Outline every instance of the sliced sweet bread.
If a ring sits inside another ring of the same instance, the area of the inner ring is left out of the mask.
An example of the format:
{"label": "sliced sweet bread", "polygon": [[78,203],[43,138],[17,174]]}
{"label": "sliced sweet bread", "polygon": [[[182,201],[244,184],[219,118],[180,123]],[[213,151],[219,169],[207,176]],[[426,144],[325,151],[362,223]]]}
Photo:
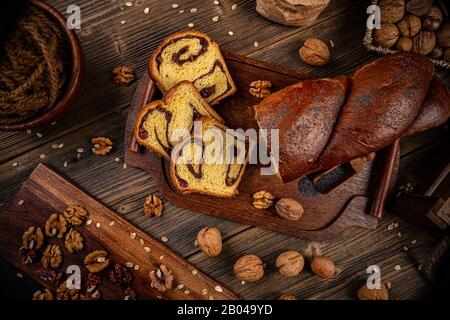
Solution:
{"label": "sliced sweet bread", "polygon": [[163,93],[167,92],[175,85],[184,80],[192,82],[198,90],[203,98],[211,105],[215,104],[236,91],[236,87],[232,79],[221,53],[218,45],[214,42],[205,34],[195,31],[185,31],[173,34],[164,40],[153,53],[150,59],[149,68],[149,74]]}
{"label": "sliced sweet bread", "polygon": [[173,160],[171,164],[170,175],[175,186],[184,194],[197,193],[221,197],[234,197],[238,192],[238,188],[248,162],[249,148],[244,137],[227,132],[227,128],[223,124],[212,118],[208,117],[201,117],[201,129],[196,129],[194,134],[188,139],[173,149]]}
{"label": "sliced sweet bread", "polygon": [[138,115],[134,131],[135,136],[139,144],[153,151],[170,160],[170,150],[186,136],[190,136],[194,125],[194,121],[202,116],[208,116],[213,118],[219,123],[223,122],[222,118],[213,110],[199,94],[193,84],[187,81],[183,81],[171,89],[167,94],[163,100],[154,101],[143,108]]}

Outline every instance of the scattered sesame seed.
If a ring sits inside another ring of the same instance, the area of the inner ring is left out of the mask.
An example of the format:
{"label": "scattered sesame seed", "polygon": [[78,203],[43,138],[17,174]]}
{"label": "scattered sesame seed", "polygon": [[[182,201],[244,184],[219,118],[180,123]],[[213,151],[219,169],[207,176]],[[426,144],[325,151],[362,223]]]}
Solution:
{"label": "scattered sesame seed", "polygon": [[194,23],[189,23],[188,26],[189,28],[193,28],[194,27]]}
{"label": "scattered sesame seed", "polygon": [[121,24],[125,24],[126,22],[126,20],[122,20],[121,23]]}
{"label": "scattered sesame seed", "polygon": [[394,268],[395,271],[400,271],[401,270],[401,266],[400,265],[396,265]]}
{"label": "scattered sesame seed", "polygon": [[387,282],[386,285],[387,289],[390,289],[392,286],[391,282]]}
{"label": "scattered sesame seed", "polygon": [[420,264],[417,269],[420,271],[423,269],[423,265],[421,264]]}
{"label": "scattered sesame seed", "polygon": [[58,148],[58,144],[52,144],[51,148],[53,149],[57,149]]}
{"label": "scattered sesame seed", "polygon": [[51,123],[52,126],[56,125],[57,122],[55,121]]}
{"label": "scattered sesame seed", "polygon": [[88,225],[92,224],[93,221],[90,219],[86,221],[86,225]]}
{"label": "scattered sesame seed", "polygon": [[137,271],[139,270],[140,266],[136,264],[134,267],[134,270]]}
{"label": "scattered sesame seed", "polygon": [[194,270],[193,268],[192,273],[194,276],[197,275],[198,272],[195,268]]}
{"label": "scattered sesame seed", "polygon": [[215,0],[213,3],[216,5],[220,5],[220,2],[217,0]]}
{"label": "scattered sesame seed", "polygon": [[220,16],[214,16],[212,19],[213,22],[218,22],[220,18],[218,17]]}
{"label": "scattered sesame seed", "polygon": [[184,288],[184,284],[179,284],[177,287],[178,290],[180,290]]}
{"label": "scattered sesame seed", "polygon": [[19,272],[15,275],[19,278],[23,278],[23,277],[22,273]]}
{"label": "scattered sesame seed", "polygon": [[400,237],[402,236],[401,232],[398,232],[397,236],[398,234],[398,237]]}
{"label": "scattered sesame seed", "polygon": [[190,291],[189,290],[185,290],[184,293],[185,295],[189,295],[190,293]]}
{"label": "scattered sesame seed", "polygon": [[127,169],[128,166],[125,162],[123,165],[123,169]]}
{"label": "scattered sesame seed", "polygon": [[415,245],[417,242],[417,240],[413,240],[412,239],[411,244]]}
{"label": "scattered sesame seed", "polygon": [[68,161],[64,161],[63,166],[66,167],[68,166]]}
{"label": "scattered sesame seed", "polygon": [[126,262],[125,265],[126,267],[131,268],[135,265],[131,262]]}
{"label": "scattered sesame seed", "polygon": [[162,254],[159,259],[162,260],[163,260],[164,256]]}
{"label": "scattered sesame seed", "polygon": [[58,146],[59,149],[63,148],[64,146],[63,142],[62,144],[61,142]]}
{"label": "scattered sesame seed", "polygon": [[111,221],[109,224],[109,226],[113,226],[115,223],[115,221]]}
{"label": "scattered sesame seed", "polygon": [[118,158],[117,156],[114,160],[114,161],[119,162],[120,160],[119,156]]}
{"label": "scattered sesame seed", "polygon": [[144,9],[144,13],[147,14],[149,13],[150,9],[151,8],[147,7]]}
{"label": "scattered sesame seed", "polygon": [[136,237],[136,233],[132,232],[130,234],[130,238],[133,239],[137,238]]}
{"label": "scattered sesame seed", "polygon": [[241,281],[241,285],[245,285],[246,281]]}
{"label": "scattered sesame seed", "polygon": [[29,135],[31,135],[32,132],[29,128],[27,131],[26,129],[26,133]]}
{"label": "scattered sesame seed", "polygon": [[333,40],[329,40],[330,44],[330,45],[333,49],[335,46],[335,44]]}
{"label": "scattered sesame seed", "polygon": [[84,149],[82,148],[77,148],[76,152],[77,151],[79,153],[83,153],[84,151]]}
{"label": "scattered sesame seed", "polygon": [[11,165],[14,167],[18,166],[18,164],[19,163],[15,162]]}
{"label": "scattered sesame seed", "polygon": [[185,12],[185,10],[183,9],[181,10],[179,10],[178,13],[181,14]]}
{"label": "scattered sesame seed", "polygon": [[19,206],[22,206],[24,204],[24,200],[19,200],[18,203]]}
{"label": "scattered sesame seed", "polygon": [[394,227],[394,224],[389,224],[387,228],[389,230],[387,231],[391,231]]}
{"label": "scattered sesame seed", "polygon": [[174,9],[179,7],[179,5],[175,3],[173,3],[172,5],[172,9],[173,7]]}
{"label": "scattered sesame seed", "polygon": [[139,241],[141,245],[145,245],[143,244],[145,243],[143,239],[141,238]]}
{"label": "scattered sesame seed", "polygon": [[132,2],[128,1],[129,2],[125,2],[125,5],[129,7],[130,7],[134,4]]}
{"label": "scattered sesame seed", "polygon": [[399,225],[398,222],[395,222],[394,225],[395,228],[398,228]]}
{"label": "scattered sesame seed", "polygon": [[233,11],[237,9],[238,5],[237,4],[233,4],[231,7],[231,11],[232,9]]}
{"label": "scattered sesame seed", "polygon": [[202,289],[202,293],[203,295],[207,295],[208,294],[208,290],[206,289]]}
{"label": "scattered sesame seed", "polygon": [[194,242],[194,246],[197,247],[198,247],[198,242],[196,239]]}
{"label": "scattered sesame seed", "polygon": [[223,290],[221,286],[217,286],[214,288],[217,292],[221,292],[219,293],[223,292]]}
{"label": "scattered sesame seed", "polygon": [[44,154],[42,154],[38,157],[41,159],[47,158],[46,157],[46,155]]}
{"label": "scattered sesame seed", "polygon": [[100,228],[101,226],[101,224],[100,223],[96,223],[96,228]]}
{"label": "scattered sesame seed", "polygon": [[409,250],[407,246],[404,246],[403,249],[404,251],[408,251]]}
{"label": "scattered sesame seed", "polygon": [[160,239],[164,242],[168,242],[170,240],[166,237],[164,236]]}
{"label": "scattered sesame seed", "polygon": [[144,247],[144,249],[146,252],[150,252],[152,250],[148,247]]}
{"label": "scattered sesame seed", "polygon": [[209,296],[208,299],[210,300],[214,300],[213,296]]}
{"label": "scattered sesame seed", "polygon": [[199,10],[196,8],[191,8],[190,12],[193,13],[195,13]]}
{"label": "scattered sesame seed", "polygon": [[234,32],[230,30],[229,32],[228,30],[228,35],[233,36],[234,34]]}
{"label": "scattered sesame seed", "polygon": [[42,138],[43,136],[41,133],[37,132],[36,135],[38,138]]}
{"label": "scattered sesame seed", "polygon": [[258,41],[254,41],[254,45],[253,43],[254,47],[258,48],[256,47],[259,47],[259,42]]}

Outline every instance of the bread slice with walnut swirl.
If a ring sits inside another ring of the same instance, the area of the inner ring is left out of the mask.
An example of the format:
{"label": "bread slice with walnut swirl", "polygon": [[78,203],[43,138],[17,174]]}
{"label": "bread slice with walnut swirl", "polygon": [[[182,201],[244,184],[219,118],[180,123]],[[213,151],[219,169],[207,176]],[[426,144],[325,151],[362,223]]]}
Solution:
{"label": "bread slice with walnut swirl", "polygon": [[[221,197],[234,197],[238,192],[238,188],[246,167],[250,151],[249,146],[244,137],[227,132],[227,128],[221,123],[210,117],[201,117],[202,126],[191,138],[186,140],[175,147],[173,151],[174,158],[171,164],[171,177],[174,185],[184,194],[197,193]],[[202,162],[198,161],[200,158]]]}
{"label": "bread slice with walnut swirl", "polygon": [[164,93],[168,92],[173,86],[184,80],[192,82],[198,90],[200,94],[210,105],[214,105],[226,97],[231,95],[236,91],[236,87],[232,79],[221,53],[218,45],[214,42],[205,34],[195,31],[186,31],[173,34],[164,40],[153,53],[150,59],[149,68],[149,73],[151,77],[156,83],[159,89]]}
{"label": "bread slice with walnut swirl", "polygon": [[159,154],[170,161],[170,151],[177,143],[181,142],[184,137],[179,134],[185,132],[189,136],[194,126],[194,121],[202,116],[208,116],[214,118],[218,123],[223,122],[222,118],[213,110],[199,94],[193,84],[187,81],[183,81],[171,89],[163,100],[154,101],[143,108],[138,115],[134,131],[135,136],[139,144]]}

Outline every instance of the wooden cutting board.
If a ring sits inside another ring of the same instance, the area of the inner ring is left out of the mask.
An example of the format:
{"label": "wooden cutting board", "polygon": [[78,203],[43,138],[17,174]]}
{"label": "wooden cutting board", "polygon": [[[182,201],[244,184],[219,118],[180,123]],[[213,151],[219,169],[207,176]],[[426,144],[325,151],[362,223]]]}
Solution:
{"label": "wooden cutting board", "polygon": [[[368,214],[371,210],[372,201],[383,208],[385,197],[375,190],[390,190],[395,183],[398,171],[399,161],[398,149],[388,148],[377,153],[376,159],[368,164],[364,170],[328,194],[320,194],[314,197],[305,197],[299,193],[297,180],[284,185],[277,176],[261,176],[259,167],[255,165],[248,165],[239,188],[239,193],[233,200],[201,195],[182,195],[174,186],[169,175],[169,163],[156,154],[141,147],[136,148],[132,136],[132,132],[138,112],[147,103],[162,96],[146,72],[140,82],[133,98],[127,121],[125,137],[126,155],[126,164],[146,170],[153,177],[161,192],[169,201],[182,207],[291,235],[312,240],[323,240],[331,238],[349,227],[361,227],[375,230],[378,220]],[[236,94],[224,100],[213,108],[223,117],[227,126],[231,128],[258,128],[253,107],[261,101],[249,94],[249,84],[256,80],[268,80],[273,84],[272,92],[276,91],[310,77],[304,74],[231,53],[225,53],[224,56],[228,67],[237,87]],[[258,210],[252,206],[252,194],[262,190],[270,192],[277,198],[288,197],[296,199],[304,206],[305,212],[301,219],[293,222],[285,220],[277,216],[274,209]]]}
{"label": "wooden cutting board", "polygon": [[[40,250],[41,254],[48,243],[57,244],[63,249],[63,265],[57,270],[64,271],[70,265],[77,265],[81,267],[82,273],[82,290],[86,289],[87,270],[83,265],[84,257],[93,250],[102,249],[108,252],[112,261],[124,264],[130,261],[134,266],[139,264],[139,269],[130,268],[133,275],[132,288],[136,291],[138,299],[210,299],[237,299],[237,296],[198,270],[184,259],[173,252],[163,245],[135,227],[62,177],[54,171],[40,163],[24,184],[8,208],[0,214],[0,255],[37,281],[45,287],[56,287],[38,277],[35,272],[41,267],[40,260],[30,265],[23,265],[18,249],[21,245],[22,233],[31,226],[39,226],[43,229],[46,221],[51,214],[61,212],[70,205],[81,204],[90,214],[89,218],[93,221],[90,225],[83,224],[75,229],[81,233],[85,240],[85,248],[80,252],[71,255],[65,247],[63,239],[47,238],[44,246]],[[165,264],[174,274],[174,288],[183,283],[183,288],[168,291],[161,293],[150,287],[149,272],[156,269],[161,264]],[[124,299],[124,289],[117,286],[108,280],[107,270],[98,273],[104,279],[100,289],[103,299]],[[136,234],[135,240],[130,237],[132,233]],[[146,252],[145,247],[150,248],[150,252]]]}

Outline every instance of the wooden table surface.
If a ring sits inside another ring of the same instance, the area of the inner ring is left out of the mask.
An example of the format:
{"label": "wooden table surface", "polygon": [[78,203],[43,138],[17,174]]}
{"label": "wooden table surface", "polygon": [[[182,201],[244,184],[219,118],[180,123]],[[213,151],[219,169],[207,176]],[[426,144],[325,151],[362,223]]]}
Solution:
{"label": "wooden table surface", "polygon": [[[115,86],[111,80],[111,69],[121,65],[133,66],[139,78],[146,71],[149,55],[161,40],[175,31],[184,30],[191,21],[197,30],[207,33],[226,50],[297,70],[305,70],[316,76],[333,76],[339,74],[352,74],[356,68],[378,56],[366,51],[362,44],[368,1],[334,0],[312,26],[299,28],[285,27],[269,21],[258,15],[255,9],[255,0],[220,0],[221,6],[214,5],[212,0],[134,0],[131,7],[118,0],[100,1],[80,0],[76,3],[81,7],[82,29],[77,31],[85,53],[87,72],[83,89],[72,109],[53,125],[28,132],[0,132],[0,210],[6,207],[23,182],[40,162],[50,165],[143,230],[158,239],[164,236],[169,239],[167,246],[186,258],[200,269],[228,287],[241,297],[247,299],[276,299],[283,293],[291,293],[302,299],[355,299],[357,289],[365,282],[365,269],[374,263],[381,267],[383,281],[392,283],[391,299],[417,299],[427,293],[428,285],[418,272],[418,261],[413,252],[422,252],[439,241],[424,229],[389,214],[384,217],[375,232],[358,229],[348,230],[331,241],[320,243],[322,253],[334,260],[342,272],[336,280],[326,281],[313,276],[307,269],[294,279],[284,279],[274,266],[277,255],[286,249],[306,250],[308,241],[182,209],[164,201],[165,210],[162,218],[148,219],[143,213],[143,202],[149,193],[158,193],[151,176],[140,170],[123,167],[124,143],[124,127],[131,99],[137,83],[124,87]],[[449,136],[445,126],[403,140],[401,147],[402,157],[398,187],[407,183],[415,183],[424,175],[438,153],[448,148]],[[311,36],[334,42],[331,63],[321,68],[309,68],[298,58],[298,50],[304,41]],[[264,279],[254,284],[242,284],[232,275],[234,261],[244,254],[258,254],[267,265]],[[208,258],[193,245],[198,230],[207,225],[219,227],[224,237],[224,250],[219,258]],[[108,136],[115,142],[113,151],[105,157],[94,156],[90,151],[90,139],[96,136]],[[51,4],[64,13],[70,3],[62,0],[50,0]],[[26,282],[26,278],[6,281],[12,291],[19,281]],[[78,148],[85,148],[81,161],[74,161]],[[398,228],[389,231],[387,226],[398,221]],[[0,270],[9,270],[8,264],[2,260]],[[51,145],[64,143],[62,149],[53,149]],[[221,17],[218,23],[211,22],[214,15]],[[176,10],[171,5],[176,2],[181,6]],[[239,4],[236,10],[230,9],[233,3]],[[396,265],[402,266],[400,271],[393,270]],[[197,13],[191,13],[191,8],[198,8]],[[449,74],[441,73],[448,82]],[[143,13],[146,7],[150,8],[149,14]],[[233,36],[227,35],[230,30],[234,32]],[[65,161],[69,162],[67,167],[62,166]]]}

